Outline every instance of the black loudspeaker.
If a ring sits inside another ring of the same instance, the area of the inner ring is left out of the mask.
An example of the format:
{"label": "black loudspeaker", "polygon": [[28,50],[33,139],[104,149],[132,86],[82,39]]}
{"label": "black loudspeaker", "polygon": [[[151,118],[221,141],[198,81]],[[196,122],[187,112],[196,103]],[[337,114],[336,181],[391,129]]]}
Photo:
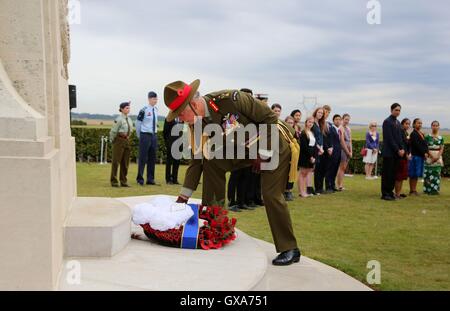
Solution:
{"label": "black loudspeaker", "polygon": [[69,95],[70,109],[76,109],[77,107],[77,101],[76,86],[74,85],[69,85]]}

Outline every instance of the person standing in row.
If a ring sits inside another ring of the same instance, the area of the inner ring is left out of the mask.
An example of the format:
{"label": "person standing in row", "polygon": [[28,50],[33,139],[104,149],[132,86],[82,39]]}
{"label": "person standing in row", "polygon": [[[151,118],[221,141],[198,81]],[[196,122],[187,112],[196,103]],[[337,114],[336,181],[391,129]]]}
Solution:
{"label": "person standing in row", "polygon": [[[177,117],[176,119],[170,122],[166,119],[164,124],[163,135],[166,147],[166,171],[165,175],[166,183],[170,185],[179,185],[178,178],[178,172],[180,164],[180,160],[175,159],[171,151],[174,143],[177,140],[182,136],[182,132],[173,133],[177,135],[171,135],[174,128],[177,129],[181,123]],[[180,149],[179,152],[183,152]]]}
{"label": "person standing in row", "polygon": [[440,125],[438,121],[434,121],[431,126],[432,126],[432,134],[426,136],[426,140],[428,144],[429,152],[429,156],[425,163],[424,184],[424,192],[429,195],[439,195],[440,191],[441,179],[441,174],[444,164],[442,156],[444,151],[444,139],[440,134],[439,136]]}
{"label": "person standing in row", "polygon": [[291,112],[291,116],[294,120],[294,129],[295,129],[297,134],[296,135],[299,139],[302,130],[301,125],[302,114],[301,111],[297,109]]}
{"label": "person standing in row", "polygon": [[145,166],[147,166],[147,185],[156,185],[155,180],[155,173],[156,157],[158,146],[157,131],[158,113],[158,109],[156,106],[158,102],[158,98],[156,92],[149,92],[148,97],[148,105],[146,106],[139,112],[136,125],[136,130],[139,141],[139,157],[138,168],[137,183],[142,186],[144,185],[144,177],[143,177]]}
{"label": "person standing in row", "polygon": [[298,182],[299,196],[303,198],[308,197],[312,195],[307,192],[307,180],[309,175],[313,172],[316,160],[316,140],[314,134],[312,130],[315,121],[314,117],[311,116],[306,119],[305,124],[305,129],[301,132],[300,141],[300,148],[299,169]]}
{"label": "person standing in row", "polygon": [[340,129],[340,138],[342,150],[341,155],[341,161],[339,170],[337,178],[337,183],[338,191],[342,191],[345,190],[343,185],[344,181],[345,173],[347,169],[349,162],[353,157],[352,136],[351,130],[349,125],[351,118],[349,114],[343,114],[343,123]]}
{"label": "person standing in row", "polygon": [[110,131],[110,140],[112,143],[112,165],[110,181],[112,187],[119,187],[119,182],[117,178],[117,172],[120,165],[120,186],[125,187],[129,187],[127,180],[127,178],[129,163],[131,150],[130,143],[130,137],[133,130],[133,122],[129,116],[130,110],[130,102],[120,104],[120,110],[121,114],[115,121],[114,125]]}
{"label": "person standing in row", "polygon": [[324,180],[326,181],[326,177],[329,172],[329,168],[332,156],[334,152],[334,148],[331,139],[330,132],[333,125],[328,119],[330,115],[332,110],[329,105],[323,105],[324,113],[325,124],[324,139],[324,150],[325,152],[321,159],[319,169],[317,169],[317,173],[315,177],[317,180],[317,186],[320,190],[321,193],[326,194],[330,194],[335,192],[331,188],[329,190],[325,181],[325,191],[323,190],[324,186]]}
{"label": "person standing in row", "polygon": [[409,168],[408,172],[410,183],[410,196],[418,196],[417,187],[418,179],[423,177],[424,170],[424,166],[425,158],[428,157],[428,152],[429,152],[427,143],[425,140],[425,136],[422,132],[422,120],[418,118],[413,121],[413,125],[414,129],[410,136],[411,154],[412,156],[409,162]]}
{"label": "person standing in row", "polygon": [[[375,165],[378,159],[379,147],[380,138],[379,134],[377,130],[377,123],[372,121],[369,125],[369,130],[366,134],[366,139],[365,146],[366,154],[363,159],[365,166],[366,179],[371,180],[375,178],[372,175]],[[375,171],[375,177],[377,174]]]}
{"label": "person standing in row", "polygon": [[406,198],[408,195],[402,194],[403,182],[408,179],[408,162],[411,158],[410,136],[409,131],[411,125],[411,121],[407,118],[406,118],[401,121],[402,133],[402,137],[403,146],[405,146],[405,155],[399,159],[398,165],[396,169],[395,194],[395,198],[398,199]]}
{"label": "person standing in row", "polygon": [[277,104],[273,104],[271,108],[273,112],[277,115],[278,119],[281,119],[282,107],[280,104],[276,103]]}
{"label": "person standing in row", "polygon": [[341,158],[342,149],[340,139],[339,130],[341,126],[341,116],[336,114],[333,118],[333,123],[330,127],[328,135],[329,146],[333,149],[330,156],[326,174],[326,189],[329,193],[338,191],[336,184],[336,180],[339,169]]}
{"label": "person standing in row", "polygon": [[[315,156],[316,160],[314,172],[315,176],[314,181],[315,188],[309,188],[309,192],[315,195],[319,195],[324,191],[318,187],[319,183],[318,173],[316,172],[320,167],[320,162],[324,155],[324,136],[326,124],[325,119],[325,110],[321,107],[316,109],[313,113],[314,120],[314,124],[312,128],[316,141],[316,152]],[[313,173],[311,173],[309,178],[312,182],[312,177]],[[322,186],[323,189],[323,183]]]}
{"label": "person standing in row", "polygon": [[381,185],[382,195],[381,199],[388,201],[395,201],[396,199],[394,194],[396,169],[401,158],[405,156],[406,153],[402,138],[402,130],[401,125],[398,119],[401,113],[401,104],[396,103],[391,106],[391,115],[383,122],[383,147],[382,154],[383,158],[382,181]]}

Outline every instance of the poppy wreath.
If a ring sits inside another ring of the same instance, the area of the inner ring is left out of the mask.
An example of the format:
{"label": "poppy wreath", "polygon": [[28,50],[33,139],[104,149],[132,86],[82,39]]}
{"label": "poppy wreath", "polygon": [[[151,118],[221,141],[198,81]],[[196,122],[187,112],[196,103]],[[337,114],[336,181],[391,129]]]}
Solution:
{"label": "poppy wreath", "polygon": [[[196,243],[196,248],[206,250],[215,249],[219,249],[235,240],[236,238],[235,226],[237,219],[228,217],[228,211],[223,207],[218,205],[210,206],[205,206],[197,205],[198,209],[198,224],[199,228]],[[158,242],[163,245],[172,247],[181,248],[183,239],[184,226],[166,231],[160,231],[153,229],[149,224],[145,224],[140,226],[142,227],[146,236],[150,239]]]}

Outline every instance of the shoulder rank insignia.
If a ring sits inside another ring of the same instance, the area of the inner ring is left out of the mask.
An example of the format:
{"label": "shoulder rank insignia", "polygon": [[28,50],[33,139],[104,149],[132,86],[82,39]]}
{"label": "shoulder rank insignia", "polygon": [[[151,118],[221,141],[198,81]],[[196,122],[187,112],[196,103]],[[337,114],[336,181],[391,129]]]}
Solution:
{"label": "shoulder rank insignia", "polygon": [[235,91],[232,96],[233,101],[236,102],[238,99],[239,91]]}

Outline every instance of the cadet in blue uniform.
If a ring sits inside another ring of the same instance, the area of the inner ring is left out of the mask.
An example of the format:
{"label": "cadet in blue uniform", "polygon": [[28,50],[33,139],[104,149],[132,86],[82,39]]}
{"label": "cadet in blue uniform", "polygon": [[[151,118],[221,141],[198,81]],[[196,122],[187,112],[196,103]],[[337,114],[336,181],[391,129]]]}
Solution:
{"label": "cadet in blue uniform", "polygon": [[148,95],[148,102],[150,103],[139,112],[136,124],[136,132],[139,139],[139,155],[138,168],[137,183],[144,186],[144,178],[143,176],[145,167],[147,164],[147,179],[146,181],[147,185],[155,185],[155,171],[156,157],[158,146],[157,131],[158,113],[158,109],[156,106],[158,102],[158,98],[156,92],[150,92]]}

